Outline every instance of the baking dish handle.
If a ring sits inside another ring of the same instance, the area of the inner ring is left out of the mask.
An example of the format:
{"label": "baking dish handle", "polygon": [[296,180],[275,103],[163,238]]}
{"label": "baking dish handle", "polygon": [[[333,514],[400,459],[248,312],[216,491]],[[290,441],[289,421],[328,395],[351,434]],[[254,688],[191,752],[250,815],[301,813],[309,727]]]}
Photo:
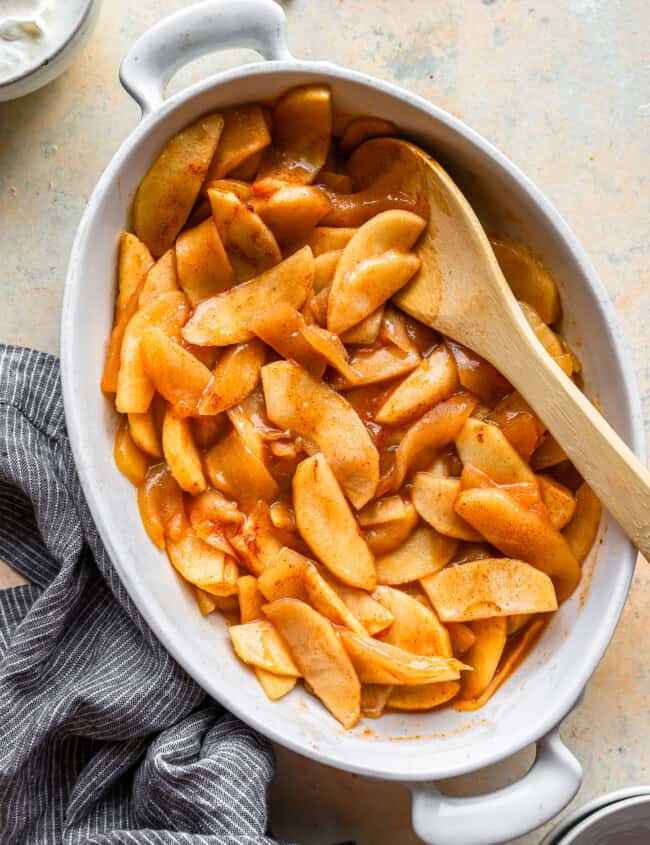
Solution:
{"label": "baking dish handle", "polygon": [[292,60],[286,41],[286,22],[284,12],[274,0],[205,0],[181,10],[161,20],[138,39],[129,51],[121,64],[120,77],[123,86],[140,106],[144,118],[163,103],[165,86],[177,70],[190,62],[207,54],[230,48],[251,48],[268,60]]}
{"label": "baking dish handle", "polygon": [[444,796],[431,784],[409,784],[412,794],[412,821],[415,832],[427,845],[498,845],[519,837],[544,824],[554,817],[571,801],[581,784],[582,772],[580,764],[568,748],[564,745],[556,728],[539,741],[533,766],[520,781],[493,793],[471,797],[456,798]]}

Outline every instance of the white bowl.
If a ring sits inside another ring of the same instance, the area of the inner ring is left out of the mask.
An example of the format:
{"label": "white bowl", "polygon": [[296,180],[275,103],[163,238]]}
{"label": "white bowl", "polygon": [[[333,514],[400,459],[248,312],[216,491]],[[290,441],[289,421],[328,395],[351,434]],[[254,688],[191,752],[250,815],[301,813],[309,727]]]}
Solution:
{"label": "white bowl", "polygon": [[[579,345],[590,392],[597,394],[607,418],[640,456],[644,453],[639,400],[610,303],[593,267],[569,228],[539,190],[505,157],[472,130],[432,104],[393,85],[328,63],[295,61],[286,49],[283,12],[272,0],[208,0],[163,20],[136,43],[122,65],[122,83],[142,106],[144,119],[114,156],[90,198],[75,239],[67,275],[61,330],[62,374],[67,423],[81,482],[101,535],[120,577],[147,621],[168,650],[208,693],[263,734],[299,753],[330,765],[368,776],[409,782],[413,795],[414,827],[426,841],[440,845],[492,845],[515,837],[549,820],[565,806],[580,786],[580,766],[559,739],[558,726],[576,702],[607,647],[623,607],[633,573],[636,554],[616,524],[604,515],[598,543],[598,566],[586,562],[584,585],[560,610],[525,663],[482,710],[472,715],[451,710],[422,714],[392,714],[345,732],[316,700],[297,689],[279,703],[268,702],[249,671],[234,658],[223,622],[197,614],[191,595],[146,536],[136,506],[134,490],[116,468],[111,454],[116,416],[98,389],[113,314],[118,233],[128,224],[130,206],[139,181],[167,139],[202,114],[236,103],[272,98],[294,85],[318,81],[330,84],[337,109],[350,114],[369,113],[394,120],[406,134],[440,159],[463,187],[490,229],[521,237],[543,256],[560,283],[567,338]],[[471,772],[502,760],[531,743],[539,743],[536,764],[521,782],[486,796],[458,799],[442,797],[429,782]],[[234,46],[252,47],[270,60],[221,73],[163,101],[163,85],[178,67],[207,52]]]}
{"label": "white bowl", "polygon": [[100,4],[99,0],[58,0],[69,5],[67,11],[69,18],[66,26],[60,26],[60,12],[53,8],[52,15],[58,15],[56,32],[45,50],[29,65],[21,69],[13,76],[0,82],[0,102],[16,99],[33,92],[47,84],[63,73],[72,63],[90,36],[99,14]]}
{"label": "white bowl", "polygon": [[602,810],[612,808],[615,804],[628,801],[633,798],[645,797],[646,802],[650,802],[650,785],[640,785],[621,789],[595,798],[565,816],[560,823],[549,832],[540,845],[568,845],[570,834],[584,821],[598,814]]}
{"label": "white bowl", "polygon": [[558,841],[556,845],[646,845],[650,840],[650,795],[646,794],[607,804],[585,818]]}

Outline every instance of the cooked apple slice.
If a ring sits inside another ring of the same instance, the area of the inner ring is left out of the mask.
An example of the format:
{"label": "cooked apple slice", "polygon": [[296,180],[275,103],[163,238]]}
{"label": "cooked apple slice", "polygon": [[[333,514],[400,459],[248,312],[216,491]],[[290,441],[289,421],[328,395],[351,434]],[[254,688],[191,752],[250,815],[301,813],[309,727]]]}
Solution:
{"label": "cooked apple slice", "polygon": [[374,500],[366,505],[358,514],[359,526],[366,527],[398,521],[407,518],[412,507],[411,503],[404,500],[401,496],[394,495]]}
{"label": "cooked apple slice", "polygon": [[244,522],[244,517],[237,507],[236,503],[229,500],[216,490],[209,489],[199,495],[192,498],[188,506],[190,523],[197,536],[209,545],[229,556],[237,557],[228,537]]}
{"label": "cooked apple slice", "polygon": [[[241,200],[245,202],[248,201],[251,195],[251,185],[246,181],[242,181],[238,179],[230,178],[232,179],[225,179],[209,180],[205,182],[204,189],[206,196],[208,190],[212,189],[222,193],[233,193]],[[211,212],[207,216],[211,216]]]}
{"label": "cooked apple slice", "polygon": [[146,275],[145,280],[139,295],[139,306],[142,306],[147,299],[160,293],[179,291],[176,264],[176,257],[175,248],[173,247],[168,250],[155,262]]}
{"label": "cooked apple slice", "polygon": [[588,555],[596,539],[598,532],[602,510],[601,503],[588,485],[583,482],[576,492],[576,504],[575,511],[570,521],[564,530],[564,536],[578,561],[582,563]]}
{"label": "cooked apple slice", "polygon": [[192,585],[195,601],[202,615],[206,616],[214,612],[217,608],[216,601],[216,597],[193,585]]}
{"label": "cooked apple slice", "polygon": [[477,397],[483,402],[491,406],[513,391],[512,387],[496,368],[475,353],[460,344],[447,338],[446,342],[455,360],[461,386]]}
{"label": "cooked apple slice", "polygon": [[293,362],[281,361],[263,366],[261,373],[268,416],[278,427],[290,429],[316,446],[309,451],[321,451],[341,486],[355,508],[359,509],[373,497],[379,480],[379,455],[364,425],[354,409],[343,397]]}
{"label": "cooked apple slice", "polygon": [[122,419],[116,431],[114,443],[114,460],[119,470],[136,486],[142,484],[145,478],[150,462],[146,454],[142,452],[134,442],[131,436],[127,419]]}
{"label": "cooked apple slice", "polygon": [[269,270],[250,280],[201,303],[183,329],[183,335],[186,341],[201,346],[222,346],[245,342],[253,338],[254,334],[249,328],[252,318],[261,311],[281,302],[285,302],[296,308],[301,308],[312,288],[314,272],[313,256],[309,247],[305,247]]}
{"label": "cooked apple slice", "polygon": [[182,492],[166,464],[159,464],[150,468],[143,483],[138,487],[138,505],[143,524],[148,535],[154,544],[160,549],[164,548],[166,536],[176,540],[182,536],[188,527],[188,523],[184,507]]}
{"label": "cooked apple slice", "polygon": [[342,376],[336,376],[331,383],[338,390],[344,390],[384,382],[407,374],[417,367],[421,359],[415,347],[406,352],[394,346],[381,346],[374,348],[359,348],[350,355],[348,362],[355,374],[353,379],[346,379]]}
{"label": "cooked apple slice", "polygon": [[187,492],[196,495],[204,491],[206,487],[206,482],[202,467],[200,454],[193,440],[189,419],[178,416],[172,408],[168,407],[164,418],[162,436],[162,442],[165,459],[180,487]]}
{"label": "cooked apple slice", "polygon": [[450,637],[454,655],[464,655],[472,646],[476,640],[476,636],[469,625],[462,623],[446,623],[446,627]]}
{"label": "cooked apple slice", "polygon": [[133,221],[136,234],[149,248],[154,256],[158,257],[171,247],[178,233],[186,221],[198,195],[220,138],[224,123],[222,116],[216,114],[204,117],[180,132],[167,143],[140,183],[133,205]]}
{"label": "cooked apple slice", "polygon": [[173,566],[185,580],[212,594],[220,596],[236,595],[238,574],[237,566],[221,552],[211,547],[198,538],[191,528],[187,528],[178,539],[167,538],[166,546],[169,558]]}
{"label": "cooked apple slice", "polygon": [[561,339],[542,319],[535,309],[525,301],[519,301],[519,305],[531,328],[548,353],[556,362],[567,375],[571,376],[573,369],[573,360],[571,355],[566,352],[566,348]]}
{"label": "cooked apple slice", "polygon": [[540,260],[528,249],[503,240],[491,239],[491,244],[503,273],[516,298],[526,302],[534,308],[546,324],[553,324],[560,316],[561,309],[557,286]]}
{"label": "cooked apple slice", "polygon": [[206,180],[219,180],[226,176],[253,156],[266,148],[271,143],[271,138],[262,109],[259,105],[246,105],[222,110],[222,114],[224,122],[223,129],[216,151],[208,170]]}
{"label": "cooked apple slice", "polygon": [[412,493],[413,504],[422,518],[427,522],[439,533],[449,537],[470,542],[481,542],[482,536],[467,523],[462,520],[454,510],[454,503],[461,489],[461,484],[459,479],[436,477],[428,473],[416,473]]}
{"label": "cooked apple slice", "polygon": [[242,662],[250,665],[259,667],[274,674],[296,677],[300,677],[301,673],[283,639],[278,633],[273,624],[266,619],[229,627],[229,632],[235,652]]}
{"label": "cooked apple slice", "polygon": [[148,329],[156,326],[164,335],[176,337],[185,321],[187,313],[187,302],[183,293],[165,293],[146,301],[144,305],[135,312],[125,329],[120,354],[120,365],[117,379],[116,408],[120,413],[143,413],[147,411],[154,394],[154,386],[145,370],[143,358],[141,354],[141,343],[143,336]]}
{"label": "cooked apple slice", "polygon": [[396,454],[394,474],[392,480],[392,489],[399,489],[404,482],[409,471],[423,469],[441,448],[454,441],[463,428],[477,403],[475,398],[466,394],[457,394],[438,404],[410,426],[401,441]]}
{"label": "cooked apple slice", "polygon": [[[338,268],[335,274],[328,303],[328,328],[340,334],[351,328],[374,312],[390,298],[395,292],[405,285],[419,269],[421,263],[418,255],[391,249],[379,255],[367,257],[349,270],[342,284],[337,284]],[[383,212],[387,214],[409,213],[407,212]]]}
{"label": "cooked apple slice", "polygon": [[205,456],[205,469],[212,485],[239,503],[241,508],[248,511],[258,500],[271,501],[280,493],[277,483],[261,459],[246,444],[239,433],[233,430],[213,446]]}
{"label": "cooked apple slice", "polygon": [[116,302],[116,318],[122,313],[133,295],[143,282],[154,262],[150,252],[146,245],[130,232],[123,232],[121,236],[118,264],[118,294]]}
{"label": "cooked apple slice", "polygon": [[371,138],[385,136],[393,136],[397,134],[397,127],[390,121],[379,118],[369,117],[356,118],[349,122],[345,128],[339,144],[340,150],[344,155],[348,155],[362,143]]}
{"label": "cooked apple slice", "polygon": [[567,455],[548,431],[533,454],[530,460],[530,467],[537,472],[555,466],[568,460]]}
{"label": "cooked apple slice", "polygon": [[382,716],[390,695],[393,689],[393,685],[383,684],[366,684],[362,686],[361,699],[361,713],[364,717],[376,719]]}
{"label": "cooked apple slice", "polygon": [[439,402],[449,398],[458,386],[458,378],[455,363],[444,342],[434,350],[429,357],[425,358],[413,372],[405,378],[391,394],[375,415],[375,420],[381,424],[396,425],[410,421],[424,413]]}
{"label": "cooked apple slice", "polygon": [[545,431],[545,427],[532,411],[530,407],[519,393],[515,391],[500,401],[490,414],[488,419],[498,425],[509,441],[524,460],[528,461],[540,443]]}
{"label": "cooked apple slice", "polygon": [[210,297],[231,287],[235,280],[234,272],[221,240],[214,220],[207,219],[195,227],[182,232],[178,238],[175,245],[177,266],[178,281],[193,306]]}
{"label": "cooked apple slice", "polygon": [[271,135],[273,140],[263,159],[258,176],[259,179],[272,178],[289,182],[304,184],[311,184],[325,164],[330,144],[332,120],[331,93],[328,87],[320,85],[307,85],[294,88],[282,95],[273,108]]}
{"label": "cooked apple slice", "polygon": [[538,474],[537,478],[542,499],[548,511],[553,526],[561,531],[571,520],[576,509],[576,499],[568,488],[549,476]]}
{"label": "cooked apple slice", "polygon": [[463,674],[461,684],[461,698],[466,699],[472,699],[478,697],[487,687],[496,673],[506,642],[506,635],[507,623],[505,617],[490,618],[473,622],[473,629],[476,639],[474,644],[463,658],[474,671]]}
{"label": "cooked apple slice", "polygon": [[254,669],[257,679],[266,695],[272,702],[280,699],[286,695],[295,687],[297,679],[294,677],[274,674],[255,666]]}
{"label": "cooked apple slice", "polygon": [[403,591],[386,586],[379,586],[373,595],[394,615],[394,620],[390,627],[378,637],[382,640],[414,654],[447,657],[453,656],[449,634],[433,610],[417,599]]}
{"label": "cooked apple slice", "polygon": [[346,344],[369,345],[376,343],[380,333],[384,316],[384,306],[381,306],[361,321],[341,334],[341,340]]}
{"label": "cooked apple slice", "polygon": [[450,681],[414,686],[394,686],[386,704],[392,709],[407,711],[421,711],[433,709],[451,701],[458,693],[461,687],[459,682]]}
{"label": "cooked apple slice", "polygon": [[469,464],[483,472],[495,483],[504,485],[528,483],[536,484],[536,476],[510,443],[499,427],[494,424],[473,418],[469,418],[456,437],[456,448],[464,465]]}
{"label": "cooked apple slice", "polygon": [[361,687],[353,666],[330,622],[306,604],[295,599],[285,598],[264,606],[264,612],[275,626],[288,646],[299,671],[316,695],[345,728],[350,729],[356,724],[360,715]]}
{"label": "cooked apple slice", "polygon": [[337,593],[350,611],[359,621],[363,627],[370,635],[374,635],[388,628],[394,619],[393,614],[385,607],[364,590],[347,586],[336,579],[323,568],[319,571],[321,575]]}
{"label": "cooked apple slice", "polygon": [[474,561],[446,568],[427,581],[427,593],[440,617],[444,621],[464,622],[500,616],[509,616],[513,614],[547,612],[557,610],[557,601],[553,585],[549,576],[523,561],[506,558],[493,558]]}
{"label": "cooked apple slice", "polygon": [[456,680],[460,677],[460,671],[465,668],[464,664],[452,657],[426,656],[413,654],[393,645],[368,637],[363,637],[348,631],[340,631],[339,636],[362,683],[398,684],[413,685],[434,682]]}
{"label": "cooked apple slice", "polygon": [[439,571],[450,561],[457,547],[457,541],[440,535],[427,525],[419,525],[403,544],[394,551],[378,557],[376,563],[378,583],[386,585],[402,584],[414,581]]}
{"label": "cooked apple slice", "polygon": [[153,411],[153,404],[146,413],[128,415],[129,432],[134,443],[144,452],[152,457],[162,457],[161,434],[156,417]]}
{"label": "cooked apple slice", "polygon": [[359,322],[373,312],[403,286],[419,268],[419,259],[408,252],[422,232],[426,221],[411,212],[396,210],[390,210],[377,215],[364,224],[351,239],[344,249],[337,266],[330,294],[328,308],[328,329],[339,334]]}
{"label": "cooked apple slice", "polygon": [[357,231],[357,227],[331,227],[319,226],[312,231],[308,238],[307,243],[311,248],[315,257],[317,257],[324,253],[341,250],[346,246]]}
{"label": "cooked apple slice", "polygon": [[361,634],[367,633],[364,627],[351,612],[338,594],[322,575],[314,563],[293,549],[285,547],[279,553],[274,563],[266,567],[259,578],[259,587],[268,602],[283,598],[295,598],[307,602],[316,610],[335,624],[343,626]]}
{"label": "cooked apple slice", "polygon": [[245,282],[274,266],[281,261],[281,254],[276,240],[269,228],[235,193],[211,188],[207,192],[211,207],[213,220],[231,263],[237,283]]}
{"label": "cooked apple slice", "polygon": [[332,210],[324,220],[326,226],[358,226],[387,209],[401,209],[411,211],[423,217],[428,217],[428,204],[422,188],[422,173],[418,165],[418,159],[408,149],[407,145],[397,144],[392,138],[373,138],[358,146],[347,161],[346,170],[359,188],[354,194],[331,194]]}
{"label": "cooked apple slice", "polygon": [[231,347],[227,350],[219,361],[209,382],[199,400],[198,409],[200,414],[209,415],[218,414],[243,401],[255,390],[260,378],[260,371],[265,361],[266,353],[264,345],[256,338],[248,342]]}
{"label": "cooked apple slice", "polygon": [[318,175],[317,180],[318,185],[333,193],[348,194],[353,190],[353,183],[351,177],[346,174],[323,169]]}
{"label": "cooked apple slice", "polygon": [[272,180],[256,181],[253,187],[253,195],[250,202],[252,209],[264,222],[272,232],[280,246],[286,246],[307,238],[310,232],[330,210],[331,205],[326,195],[317,186],[288,184]]}
{"label": "cooked apple slice", "polygon": [[307,339],[305,334],[308,327],[302,314],[286,302],[282,302],[253,316],[249,324],[250,328],[267,344],[285,358],[293,360],[297,362],[317,378],[321,378],[327,366],[327,362],[323,355]]}
{"label": "cooked apple slice", "polygon": [[558,600],[563,601],[572,593],[579,582],[581,573],[579,564],[566,539],[555,529],[546,515],[526,507],[505,490],[493,488],[476,488],[463,491],[457,498],[455,506],[456,512],[505,555],[528,562],[554,579]]}
{"label": "cooked apple slice", "polygon": [[405,502],[406,506],[403,518],[370,526],[364,528],[364,537],[373,554],[380,556],[388,555],[398,549],[410,537],[419,521],[419,517],[414,505]]}
{"label": "cooked apple slice", "polygon": [[455,709],[462,712],[473,711],[477,710],[484,706],[512,674],[535,645],[546,624],[546,619],[542,617],[534,620],[526,629],[513,645],[513,648],[505,648],[497,671],[493,676],[491,681],[484,688],[480,695],[475,697],[459,699],[455,704]]}
{"label": "cooked apple slice", "polygon": [[338,262],[343,250],[333,250],[317,255],[315,259],[314,292],[318,293],[331,285]]}
{"label": "cooked apple slice", "polygon": [[373,556],[363,538],[356,521],[333,472],[322,452],[302,461],[297,469],[292,482],[294,508],[298,528],[301,535],[320,561],[346,585],[372,590],[377,583]]}
{"label": "cooked apple slice", "polygon": [[115,393],[117,390],[123,340],[128,325],[140,307],[139,298],[145,282],[142,281],[122,310],[116,315],[107,350],[100,386],[103,393]]}
{"label": "cooked apple slice", "polygon": [[141,353],[143,368],[152,385],[173,407],[180,416],[198,416],[198,403],[211,378],[210,370],[188,351],[157,329],[150,329],[142,334]]}

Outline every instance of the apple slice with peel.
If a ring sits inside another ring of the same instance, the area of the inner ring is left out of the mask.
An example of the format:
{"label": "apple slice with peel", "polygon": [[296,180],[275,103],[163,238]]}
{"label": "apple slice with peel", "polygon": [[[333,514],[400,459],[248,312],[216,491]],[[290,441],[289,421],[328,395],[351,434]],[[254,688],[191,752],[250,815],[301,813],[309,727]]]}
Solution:
{"label": "apple slice with peel", "polygon": [[453,657],[426,656],[413,654],[393,645],[368,637],[363,637],[348,631],[339,631],[339,636],[362,683],[370,683],[416,685],[426,683],[458,680],[461,670],[469,668]]}
{"label": "apple slice with peel", "polygon": [[302,306],[312,289],[314,274],[314,262],[310,247],[305,247],[270,269],[253,278],[199,304],[194,313],[183,329],[183,335],[186,341],[200,346],[222,346],[249,341],[255,336],[249,328],[252,318],[261,311],[279,302],[286,302],[298,309]]}
{"label": "apple slice with peel", "polygon": [[229,632],[235,653],[246,664],[259,667],[269,672],[285,676],[300,677],[301,673],[283,639],[278,633],[273,624],[266,619],[229,627]]}
{"label": "apple slice with peel", "polygon": [[326,707],[345,728],[350,729],[358,722],[360,711],[361,687],[352,663],[329,621],[307,604],[296,599],[283,598],[264,606],[266,616],[274,625],[287,645],[301,674]]}
{"label": "apple slice with peel", "polygon": [[527,483],[536,484],[536,477],[530,468],[510,443],[499,427],[495,424],[474,418],[469,418],[455,439],[458,453],[464,465],[469,464],[486,474],[494,483],[503,485]]}
{"label": "apple slice with peel", "polygon": [[317,557],[332,573],[349,586],[373,590],[376,584],[376,575],[373,556],[364,540],[352,511],[346,500],[333,472],[322,453],[318,453],[302,461],[297,469],[292,482],[294,508],[299,532]]}
{"label": "apple slice with peel", "polygon": [[447,567],[423,584],[442,621],[463,622],[495,617],[553,611],[557,609],[557,601],[554,588],[550,577],[529,564],[519,560],[507,558],[489,558],[469,562],[456,566]]}
{"label": "apple slice with peel", "polygon": [[420,262],[417,256],[407,254],[425,227],[426,221],[412,212],[394,209],[378,214],[362,225],[344,249],[336,268],[328,302],[327,328],[331,331],[339,334],[359,322],[373,312],[402,287],[419,268]]}
{"label": "apple slice with peel", "polygon": [[320,380],[312,377],[306,370],[291,361],[278,361],[264,366],[261,371],[262,381],[268,416],[280,429],[289,429],[305,438],[310,452],[321,451],[334,475],[355,508],[359,509],[373,497],[379,480],[379,455],[366,428],[356,412],[344,398]]}

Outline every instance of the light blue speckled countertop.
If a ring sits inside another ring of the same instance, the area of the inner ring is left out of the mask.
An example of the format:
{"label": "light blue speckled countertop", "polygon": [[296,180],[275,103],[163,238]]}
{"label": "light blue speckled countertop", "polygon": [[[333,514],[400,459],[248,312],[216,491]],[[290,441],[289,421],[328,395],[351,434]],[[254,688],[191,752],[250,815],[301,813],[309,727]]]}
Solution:
{"label": "light blue speckled countertop", "polygon": [[[630,349],[644,398],[646,419],[650,419],[650,49],[650,4],[643,0],[402,0],[286,0],[290,46],[296,56],[328,59],[399,83],[455,113],[501,148],[539,184],[567,219],[591,255],[615,303]],[[84,204],[106,162],[138,120],[137,110],[118,85],[117,66],[128,45],[157,19],[184,4],[179,0],[106,0],[98,28],[74,68],[46,89],[17,102],[0,104],[0,340],[58,351],[58,314],[68,252]],[[585,780],[577,801],[620,787],[648,780],[650,670],[644,647],[650,610],[650,568],[641,564],[623,619],[608,653],[589,686],[583,705],[564,723],[563,735],[584,766]],[[409,823],[409,798],[405,789],[327,770],[279,749],[279,768],[271,804],[275,834],[310,845],[356,838],[360,845],[416,845]],[[533,756],[530,749],[496,768],[451,784],[448,791],[485,791],[522,774]],[[194,64],[171,84],[179,87],[218,67],[251,59],[253,54],[242,51]],[[14,582],[13,574],[0,571],[0,586]],[[539,833],[518,840],[518,845],[534,845]]]}

